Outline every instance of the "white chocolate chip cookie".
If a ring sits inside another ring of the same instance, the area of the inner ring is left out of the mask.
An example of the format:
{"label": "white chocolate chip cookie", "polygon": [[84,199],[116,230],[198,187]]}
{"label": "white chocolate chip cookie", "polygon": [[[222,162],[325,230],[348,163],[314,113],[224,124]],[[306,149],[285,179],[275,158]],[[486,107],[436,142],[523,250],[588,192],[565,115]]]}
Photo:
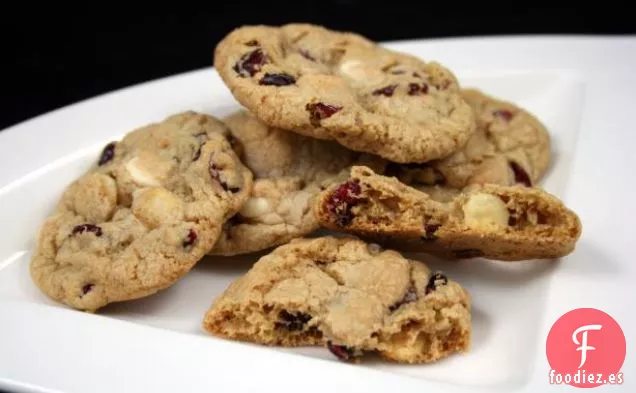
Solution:
{"label": "white chocolate chip cookie", "polygon": [[376,174],[369,168],[357,166],[352,168],[349,179],[322,192],[314,210],[318,220],[323,227],[358,235],[386,246],[406,251],[426,252],[445,258],[473,258],[478,257],[506,261],[520,261],[532,259],[552,259],[565,256],[573,251],[582,231],[579,217],[554,196],[541,189],[521,186],[479,185],[469,187],[458,193],[446,202],[433,199],[430,195],[402,183],[395,178]]}
{"label": "white chocolate chip cookie", "polygon": [[30,269],[35,284],[48,296],[75,309],[94,311],[110,303],[145,297],[170,286],[186,273],[213,247],[219,236],[223,223],[239,209],[247,199],[252,185],[252,174],[240,162],[226,138],[227,128],[216,118],[191,112],[186,112],[132,131],[120,141],[108,144],[103,150],[96,165],[66,188],[55,210],[45,221],[39,233]]}
{"label": "white chocolate chip cookie", "polygon": [[351,151],[334,142],[315,139],[267,126],[248,112],[240,111],[224,119],[232,133],[236,150],[241,152],[241,159],[254,174],[255,180],[248,199],[235,216],[226,223],[219,240],[210,254],[217,255],[235,255],[259,251],[283,244],[295,238],[307,235],[319,228],[312,209],[313,203],[317,194],[331,184],[345,178],[351,165],[367,158],[368,163],[377,162],[380,167],[383,160]]}
{"label": "white chocolate chip cookie", "polygon": [[471,342],[471,328],[470,295],[461,285],[441,272],[433,272],[422,262],[407,259],[394,250],[382,250],[376,245],[352,238],[321,237],[313,239],[296,239],[263,257],[243,276],[235,281],[216,299],[205,315],[203,325],[206,331],[220,337],[268,345],[293,346],[319,345],[327,347],[337,358],[348,361],[358,361],[365,352],[375,352],[384,358],[401,363],[431,363],[454,354],[469,351]]}
{"label": "white chocolate chip cookie", "polygon": [[428,193],[438,188],[460,190],[466,186],[478,184],[496,184],[504,186],[519,184],[530,187],[536,185],[543,177],[549,166],[552,152],[550,136],[546,127],[535,115],[513,103],[490,96],[476,89],[462,89],[462,96],[475,112],[477,127],[476,131],[462,148],[447,157],[422,164],[414,164],[408,165],[390,164],[385,174],[397,177],[403,182]]}
{"label": "white chocolate chip cookie", "polygon": [[457,79],[451,71],[437,63],[387,49],[357,34],[333,31],[322,27],[305,24],[289,24],[280,27],[262,26],[244,26],[229,33],[216,47],[214,66],[236,99],[258,118],[268,125],[319,139],[334,140],[351,150],[370,153],[398,163],[421,163],[445,157],[461,148],[475,131],[475,119],[471,109],[461,96]]}

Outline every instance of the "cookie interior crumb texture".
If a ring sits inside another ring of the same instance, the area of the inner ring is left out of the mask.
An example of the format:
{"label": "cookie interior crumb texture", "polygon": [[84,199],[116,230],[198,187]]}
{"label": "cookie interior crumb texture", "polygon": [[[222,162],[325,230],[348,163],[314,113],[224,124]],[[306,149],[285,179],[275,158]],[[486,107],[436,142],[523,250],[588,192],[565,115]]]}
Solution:
{"label": "cookie interior crumb texture", "polygon": [[355,166],[348,180],[323,192],[314,212],[318,220],[324,227],[358,235],[391,247],[403,250],[426,252],[447,258],[465,258],[484,257],[490,259],[513,261],[536,259],[553,259],[565,256],[573,251],[582,231],[579,217],[554,196],[541,189],[518,186],[480,185],[470,186],[447,202],[441,202],[433,199],[427,194],[401,183],[398,179],[377,174],[367,167]]}
{"label": "cookie interior crumb texture", "polygon": [[408,260],[394,250],[383,250],[376,246],[351,237],[338,238],[326,236],[312,239],[296,239],[259,259],[247,273],[232,283],[213,303],[204,318],[203,327],[207,332],[220,337],[263,344],[289,347],[315,345],[326,346],[335,356],[344,360],[358,361],[361,354],[374,351],[387,360],[403,363],[430,363],[453,354],[469,351],[471,340],[470,296],[464,288],[441,272],[432,272],[423,262]]}

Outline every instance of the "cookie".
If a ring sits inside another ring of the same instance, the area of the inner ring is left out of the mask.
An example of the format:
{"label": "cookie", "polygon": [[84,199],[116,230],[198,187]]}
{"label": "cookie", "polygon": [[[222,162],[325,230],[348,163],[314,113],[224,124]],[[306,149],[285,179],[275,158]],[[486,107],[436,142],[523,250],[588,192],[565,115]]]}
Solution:
{"label": "cookie", "polygon": [[382,250],[377,244],[368,244],[358,239],[349,237],[341,238],[328,236],[312,239],[296,239],[259,259],[247,273],[232,283],[213,303],[204,316],[203,329],[213,335],[234,340],[287,347],[306,346],[325,346],[339,359],[359,362],[363,354],[373,352],[390,361],[404,363],[431,363],[453,354],[469,351],[471,340],[471,324],[470,295],[460,284],[450,279],[442,272],[431,271],[424,263],[407,259],[394,250]]}
{"label": "cookie", "polygon": [[319,140],[268,126],[246,111],[241,110],[224,119],[224,123],[229,127],[235,141],[235,146],[241,153],[241,160],[253,172],[255,179],[249,198],[236,215],[226,223],[223,231],[211,254],[216,255],[235,255],[259,251],[283,244],[295,238],[307,235],[320,227],[314,216],[312,206],[317,194],[328,186],[347,177],[351,165],[357,162],[366,162],[368,166],[374,161],[381,162],[379,158],[351,151],[332,141]]}
{"label": "cookie", "polygon": [[131,131],[120,140],[107,144],[93,166],[64,190],[54,212],[44,222],[39,233],[30,267],[32,279],[42,292],[57,301],[80,310],[95,311],[110,303],[145,297],[170,286],[186,273],[213,247],[219,236],[223,224],[247,199],[252,183],[252,173],[242,165],[225,136],[227,129],[219,120],[206,115],[185,112]]}
{"label": "cookie", "polygon": [[392,164],[387,169],[387,175],[396,176],[403,182],[428,192],[430,186],[437,186],[461,189],[472,184],[497,184],[505,186],[519,184],[532,187],[539,182],[549,167],[552,150],[549,132],[543,123],[532,113],[510,102],[502,100],[486,94],[476,89],[465,89],[461,92],[463,97],[476,114],[477,127],[476,131],[462,148],[448,157],[423,164],[406,165]]}
{"label": "cookie", "polygon": [[266,124],[319,139],[334,140],[352,150],[370,153],[398,163],[420,163],[445,157],[462,147],[475,131],[475,120],[471,108],[461,97],[458,80],[450,70],[435,61],[427,62],[416,57],[387,49],[357,34],[329,30],[320,26],[305,24],[289,24],[280,27],[266,26],[246,26],[233,30],[216,46],[214,62],[215,68],[236,99]]}
{"label": "cookie", "polygon": [[365,239],[376,241],[386,246],[406,251],[420,251],[446,258],[469,258],[482,257],[495,260],[514,261],[533,259],[551,259],[565,256],[573,251],[582,231],[579,217],[554,196],[543,190],[521,186],[477,185],[466,188],[449,202],[444,203],[434,200],[427,194],[402,183],[395,178],[376,174],[370,168],[353,167],[349,179],[324,191],[316,205],[316,214],[321,226],[358,235]]}

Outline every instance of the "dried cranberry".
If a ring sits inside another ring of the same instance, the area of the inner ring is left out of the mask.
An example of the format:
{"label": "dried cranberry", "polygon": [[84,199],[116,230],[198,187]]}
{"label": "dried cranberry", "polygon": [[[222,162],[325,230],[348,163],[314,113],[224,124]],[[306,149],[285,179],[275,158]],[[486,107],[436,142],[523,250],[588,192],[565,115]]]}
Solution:
{"label": "dried cranberry", "polygon": [[82,294],[85,295],[91,291],[94,285],[95,284],[90,283],[85,285],[80,289],[82,290]]}
{"label": "dried cranberry", "polygon": [[316,61],[316,59],[306,50],[301,49],[299,52],[303,57],[311,61]]}
{"label": "dried cranberry", "polygon": [[448,281],[447,277],[442,273],[439,273],[439,272],[434,274],[430,277],[425,290],[425,294],[428,294],[436,290],[438,286],[447,285]]}
{"label": "dried cranberry", "polygon": [[415,95],[419,94],[419,89],[420,91],[419,84],[415,83],[409,83],[408,88],[408,95]]}
{"label": "dried cranberry", "polygon": [[266,73],[260,81],[259,80],[259,85],[283,86],[295,84],[296,80],[293,76],[284,73],[278,74],[274,74]]}
{"label": "dried cranberry", "polygon": [[454,250],[453,253],[456,258],[473,258],[480,257],[484,256],[484,254],[481,250],[477,249],[462,249],[458,250]]}
{"label": "dried cranberry", "polygon": [[308,103],[305,108],[310,114],[310,121],[312,125],[316,126],[320,126],[320,120],[330,117],[342,109],[342,106],[339,106],[321,103]]}
{"label": "dried cranberry", "polygon": [[509,164],[514,174],[515,182],[516,183],[521,183],[528,187],[532,187],[532,182],[529,175],[528,174],[519,164],[514,161],[509,161]]}
{"label": "dried cranberry", "polygon": [[244,77],[249,76],[253,76],[261,70],[262,66],[268,63],[269,59],[265,53],[259,48],[242,56],[239,61],[235,64],[233,68],[235,72]]}
{"label": "dried cranberry", "polygon": [[102,236],[102,229],[98,226],[91,224],[81,224],[83,225],[78,225],[73,228],[72,231],[72,235],[81,234],[85,232],[91,232],[95,234],[95,236],[99,237]]}
{"label": "dried cranberry", "polygon": [[258,46],[259,44],[257,40],[251,40],[247,42],[244,44],[247,46]]}
{"label": "dried cranberry", "polygon": [[358,352],[354,349],[343,345],[336,345],[329,341],[328,340],[327,345],[330,352],[335,355],[338,359],[348,361],[360,356]]}
{"label": "dried cranberry", "polygon": [[391,97],[394,93],[394,92],[398,85],[397,84],[393,84],[373,91],[372,94],[376,96],[379,95],[383,95],[387,97]]}
{"label": "dried cranberry", "polygon": [[513,115],[513,114],[511,111],[503,109],[501,109],[493,112],[494,117],[498,117],[506,121],[510,121],[512,119]]}
{"label": "dried cranberry", "polygon": [[275,327],[278,329],[284,329],[290,331],[298,331],[303,330],[306,323],[310,321],[313,318],[308,314],[300,312],[293,314],[283,309],[279,314],[280,321],[275,323]]}
{"label": "dried cranberry", "polygon": [[327,201],[327,209],[336,216],[336,221],[338,225],[343,226],[349,225],[353,219],[353,215],[351,212],[352,207],[356,205],[360,201],[361,187],[356,181],[348,181],[335,189]]}
{"label": "dried cranberry", "polygon": [[416,288],[411,283],[411,285],[407,290],[404,295],[402,299],[393,304],[394,305],[389,306],[389,311],[392,312],[396,310],[405,304],[417,301],[418,297],[417,295]]}
{"label": "dried cranberry", "polygon": [[193,229],[189,229],[189,230],[183,242],[183,246],[184,248],[190,246],[194,244],[194,243],[197,239],[197,234]]}
{"label": "dried cranberry", "polygon": [[102,151],[102,152],[98,161],[98,165],[101,166],[109,162],[114,158],[116,142],[112,142],[108,144],[107,144]]}
{"label": "dried cranberry", "polygon": [[409,87],[408,92],[409,95],[414,95],[427,94],[428,92],[428,85],[424,83],[420,85],[421,84],[413,83],[409,83]]}
{"label": "dried cranberry", "polygon": [[424,236],[422,236],[422,240],[425,242],[429,242],[437,240],[437,235],[436,237],[435,233],[439,228],[442,225],[436,224],[424,224],[425,232]]}

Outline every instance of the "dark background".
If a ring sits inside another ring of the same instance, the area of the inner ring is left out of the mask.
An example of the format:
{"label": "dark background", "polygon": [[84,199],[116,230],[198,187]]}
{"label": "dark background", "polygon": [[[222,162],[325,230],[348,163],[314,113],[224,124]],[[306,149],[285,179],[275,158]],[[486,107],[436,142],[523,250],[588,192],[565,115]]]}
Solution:
{"label": "dark background", "polygon": [[215,44],[233,28],[245,24],[281,24],[291,22],[305,22],[321,24],[334,29],[352,30],[379,41],[404,39],[482,35],[538,34],[636,34],[636,25],[632,13],[610,3],[589,3],[587,7],[578,2],[569,7],[532,7],[524,3],[476,3],[462,5],[448,0],[444,3],[385,1],[376,6],[367,1],[348,1],[276,2],[264,0],[257,2],[224,1],[208,3],[209,11],[192,5],[174,4],[168,11],[160,11],[155,8],[135,11],[106,3],[89,3],[89,7],[75,8],[64,11],[22,10],[0,16],[0,36],[2,40],[0,79],[1,92],[0,129],[42,113],[102,93],[141,82],[212,65]]}

